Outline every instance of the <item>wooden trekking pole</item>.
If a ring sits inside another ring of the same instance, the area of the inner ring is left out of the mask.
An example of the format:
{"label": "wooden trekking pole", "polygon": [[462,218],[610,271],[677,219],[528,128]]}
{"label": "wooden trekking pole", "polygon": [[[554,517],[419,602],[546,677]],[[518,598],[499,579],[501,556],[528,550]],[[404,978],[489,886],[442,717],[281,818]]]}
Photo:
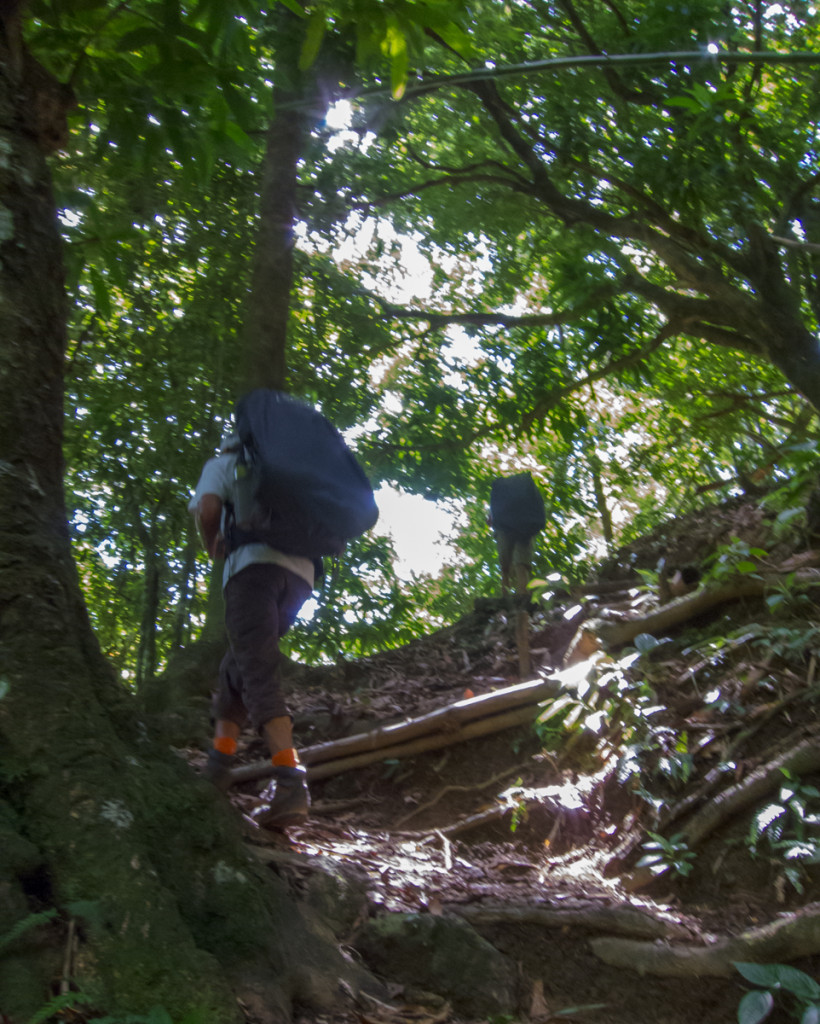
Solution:
{"label": "wooden trekking pole", "polygon": [[520,563],[515,565],[516,593],[518,608],[516,613],[515,628],[519,665],[519,678],[523,681],[530,676],[532,669],[529,639],[530,628],[528,583],[529,579],[529,567]]}

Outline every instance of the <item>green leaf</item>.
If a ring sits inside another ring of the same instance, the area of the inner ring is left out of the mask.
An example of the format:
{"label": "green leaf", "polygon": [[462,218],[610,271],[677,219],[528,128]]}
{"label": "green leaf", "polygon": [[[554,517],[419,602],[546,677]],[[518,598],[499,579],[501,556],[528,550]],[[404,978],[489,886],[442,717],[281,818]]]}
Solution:
{"label": "green leaf", "polygon": [[96,900],[81,900],[74,901],[66,905],[66,909],[71,915],[82,919],[92,926],[99,926],[103,924],[105,919],[101,904]]}
{"label": "green leaf", "polygon": [[51,910],[31,914],[17,922],[9,931],[0,936],[0,950],[2,950],[18,940],[23,934],[31,929],[52,921],[57,914],[56,908]]}
{"label": "green leaf", "polygon": [[538,717],[538,722],[541,723],[545,722],[561,713],[577,703],[577,698],[570,695],[564,695],[553,700],[546,702]]}
{"label": "green leaf", "polygon": [[167,40],[166,34],[154,27],[146,26],[127,32],[118,40],[117,49],[124,52],[140,53],[147,47],[153,46],[158,47],[163,47]]}
{"label": "green leaf", "polygon": [[223,86],[223,95],[228,107],[236,120],[244,128],[253,128],[260,120],[260,111],[257,105],[251,102],[244,91],[240,89],[232,82],[225,82]]}
{"label": "green leaf", "polygon": [[316,60],[324,38],[327,26],[325,12],[320,9],[314,9],[310,16],[305,37],[300,54],[298,64],[299,69],[303,71],[311,67]]}
{"label": "green leaf", "polygon": [[802,1001],[815,1001],[820,1000],[820,985],[806,973],[789,965],[778,965],[776,969],[778,981],[781,986]]}
{"label": "green leaf", "polygon": [[770,964],[757,964],[745,962],[735,962],[734,966],[748,981],[766,988],[781,988],[790,992],[803,1001],[813,1001],[820,1000],[820,985],[804,972],[788,965]]}
{"label": "green leaf", "polygon": [[473,59],[474,49],[471,38],[460,27],[453,23],[437,29],[437,33],[446,44],[461,57],[465,60]]}
{"label": "green leaf", "polygon": [[639,867],[650,867],[662,863],[663,859],[663,854],[659,852],[652,854],[648,854],[639,859],[636,866]]}
{"label": "green leaf", "polygon": [[101,319],[107,321],[111,320],[112,316],[112,306],[108,290],[104,280],[97,270],[91,266],[88,271],[95,297],[96,310]]}
{"label": "green leaf", "polygon": [[661,645],[660,641],[652,635],[647,633],[641,633],[636,636],[634,642],[635,648],[641,653],[647,653]]}
{"label": "green leaf", "polygon": [[409,60],[406,48],[394,56],[391,61],[391,93],[394,100],[400,100],[404,95],[406,89],[407,77],[409,66]]}
{"label": "green leaf", "polygon": [[815,1003],[805,1008],[800,1024],[820,1024],[820,1008]]}
{"label": "green leaf", "polygon": [[258,149],[257,145],[237,123],[228,120],[223,127],[224,134],[229,138],[245,153],[251,156],[256,156]]}
{"label": "green leaf", "polygon": [[733,962],[733,965],[745,979],[755,984],[765,987],[777,984],[776,965],[764,964],[758,964],[750,962]]}
{"label": "green leaf", "polygon": [[690,97],[682,96],[678,96],[666,100],[666,105],[668,106],[677,107],[700,113],[701,107],[695,100]]}
{"label": "green leaf", "polygon": [[78,992],[65,992],[55,996],[26,1021],[26,1024],[42,1024],[56,1016],[59,1011],[68,1008],[75,1008],[84,1002],[88,1001],[86,996]]}
{"label": "green leaf", "polygon": [[145,1024],[174,1024],[173,1020],[167,1010],[162,1006],[155,1006],[150,1010]]}
{"label": "green leaf", "polygon": [[737,563],[735,568],[742,573],[752,573],[758,571],[758,566],[753,562],[744,560]]}
{"label": "green leaf", "polygon": [[739,1003],[737,1014],[738,1024],[759,1024],[767,1018],[774,1007],[774,999],[769,991],[758,991],[747,992]]}

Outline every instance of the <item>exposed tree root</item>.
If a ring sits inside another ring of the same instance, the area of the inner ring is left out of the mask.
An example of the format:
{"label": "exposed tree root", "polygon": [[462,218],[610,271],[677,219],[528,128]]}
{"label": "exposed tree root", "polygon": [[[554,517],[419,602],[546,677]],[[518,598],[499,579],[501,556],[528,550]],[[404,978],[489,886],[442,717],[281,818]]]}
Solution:
{"label": "exposed tree root", "polygon": [[[679,830],[689,847],[695,847],[729,820],[777,788],[783,781],[783,771],[799,774],[820,770],[820,736],[810,736],[797,745],[749,773],[744,779],[716,794],[685,822]],[[642,836],[634,835],[622,844],[608,862],[605,874],[611,876],[620,872],[641,840]],[[667,816],[662,816],[654,828],[663,831],[674,821],[681,817],[693,802],[691,797],[684,805],[673,808]],[[628,879],[629,891],[634,891],[649,883],[657,874],[636,871]],[[701,787],[698,795],[702,799],[725,774],[715,770],[706,780],[707,785]]]}
{"label": "exposed tree root", "polygon": [[[724,762],[732,760],[746,743],[756,735],[759,731],[786,708],[796,702],[813,699],[820,695],[820,688],[814,687],[791,693],[773,705],[763,714],[756,718],[754,724],[740,732],[728,746],[722,756]],[[711,792],[727,776],[726,769],[715,768],[706,774],[702,785],[694,792],[688,795],[665,814],[661,813],[659,827],[664,828],[690,811],[704,801]]]}
{"label": "exposed tree root", "polygon": [[570,927],[634,938],[691,940],[693,936],[692,930],[669,916],[630,906],[603,906],[593,903],[580,903],[570,906],[564,905],[559,909],[526,906],[480,907],[457,906],[449,908],[473,925],[490,924],[534,924],[548,928],[561,928]]}
{"label": "exposed tree root", "polygon": [[[448,839],[466,833],[475,829],[501,821],[514,813],[526,816],[531,809],[543,809],[548,802],[557,819],[567,811],[557,803],[542,795],[536,798],[521,800],[511,803],[498,804],[478,813],[460,819],[452,824],[435,830],[435,834]],[[393,833],[407,836],[421,837],[431,834],[427,831],[422,830],[414,832],[399,832]]]}
{"label": "exposed tree root", "polygon": [[[601,647],[614,648],[629,642],[640,634],[662,635],[674,628],[722,604],[750,597],[760,597],[773,587],[782,582],[782,572],[769,572],[761,576],[744,576],[723,585],[706,587],[676,600],[645,616],[614,622],[596,619],[584,623],[570,646],[565,659],[565,665],[573,665]],[[795,581],[799,584],[820,584],[820,573],[811,567],[794,570]]]}
{"label": "exposed tree root", "polygon": [[468,786],[464,785],[446,785],[436,793],[434,797],[424,803],[417,806],[411,811],[394,822],[394,828],[399,828],[411,818],[436,805],[446,794],[454,792],[469,792],[482,790],[514,774],[521,772],[528,765],[517,765],[503,771],[480,783]]}
{"label": "exposed tree root", "polygon": [[590,947],[596,956],[608,965],[628,968],[638,973],[669,977],[725,977],[734,974],[733,962],[738,961],[769,963],[787,962],[820,953],[820,904],[814,903],[797,912],[736,936],[714,939],[707,945],[671,945],[665,942],[606,937],[590,940]]}
{"label": "exposed tree root", "polygon": [[758,767],[741,781],[719,793],[686,823],[682,830],[690,847],[698,844],[725,822],[776,788],[783,780],[783,770],[796,774],[802,774],[820,769],[820,737],[810,736],[793,748],[771,761]]}

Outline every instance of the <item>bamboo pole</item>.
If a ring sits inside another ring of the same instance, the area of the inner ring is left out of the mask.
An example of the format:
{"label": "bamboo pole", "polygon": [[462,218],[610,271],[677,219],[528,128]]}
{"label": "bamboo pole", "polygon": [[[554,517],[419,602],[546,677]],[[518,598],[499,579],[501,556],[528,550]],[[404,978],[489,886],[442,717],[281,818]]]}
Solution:
{"label": "bamboo pole", "polygon": [[458,701],[417,718],[377,728],[366,733],[308,747],[300,751],[300,758],[306,764],[316,764],[323,761],[340,758],[405,742],[421,735],[438,732],[448,733],[457,730],[463,723],[494,715],[501,711],[528,704],[533,704],[556,695],[562,685],[555,679],[537,679]]}
{"label": "bamboo pole", "polygon": [[[304,748],[300,751],[300,758],[307,767],[309,779],[316,780],[389,758],[402,758],[452,745],[534,720],[540,711],[540,703],[559,692],[562,684],[556,679],[539,679],[460,701],[415,719],[380,728],[364,734]],[[259,778],[269,777],[272,773],[270,762],[258,762],[234,770],[231,774],[231,785]]]}

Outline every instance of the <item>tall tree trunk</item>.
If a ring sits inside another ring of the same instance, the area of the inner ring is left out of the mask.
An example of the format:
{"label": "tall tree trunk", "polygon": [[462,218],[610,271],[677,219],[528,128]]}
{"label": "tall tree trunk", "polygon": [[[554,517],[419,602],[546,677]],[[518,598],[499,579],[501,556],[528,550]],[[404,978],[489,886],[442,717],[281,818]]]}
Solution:
{"label": "tall tree trunk", "polygon": [[[0,389],[0,928],[4,932],[28,911],[18,874],[37,865],[39,898],[47,898],[64,917],[81,919],[81,944],[73,979],[93,1006],[107,1011],[141,1013],[161,1004],[175,1020],[195,1012],[199,1021],[226,1024],[243,1019],[235,995],[263,1002],[270,1020],[288,1020],[291,1000],[326,1006],[333,1001],[338,977],[348,972],[334,943],[313,930],[279,878],[254,867],[243,850],[229,808],[138,721],[136,707],[101,655],[86,614],[71,553],[63,492],[62,430],[66,308],[59,232],[47,167],[30,120],[32,107],[0,31]],[[32,985],[0,993],[4,1013],[27,1019],[52,995],[35,970]],[[25,854],[9,858],[11,845]]]}
{"label": "tall tree trunk", "polygon": [[302,30],[300,20],[280,4],[275,15],[279,40],[277,51],[277,79],[288,84],[275,86],[273,92],[274,114],[268,129],[261,175],[261,194],[259,224],[253,259],[251,292],[248,299],[243,344],[243,389],[266,387],[288,390],[287,337],[292,298],[299,161],[303,157],[311,129],[325,117],[330,91],[320,89],[313,74],[300,72],[297,65]]}
{"label": "tall tree trunk", "polygon": [[252,289],[248,304],[243,351],[244,366],[243,385],[246,390],[261,386],[285,390],[287,382],[287,333],[293,277],[293,253],[295,237],[297,167],[303,148],[306,120],[302,108],[287,108],[295,96],[281,90],[274,90],[275,113],[267,132],[266,149],[262,171],[260,218],[253,263]]}

